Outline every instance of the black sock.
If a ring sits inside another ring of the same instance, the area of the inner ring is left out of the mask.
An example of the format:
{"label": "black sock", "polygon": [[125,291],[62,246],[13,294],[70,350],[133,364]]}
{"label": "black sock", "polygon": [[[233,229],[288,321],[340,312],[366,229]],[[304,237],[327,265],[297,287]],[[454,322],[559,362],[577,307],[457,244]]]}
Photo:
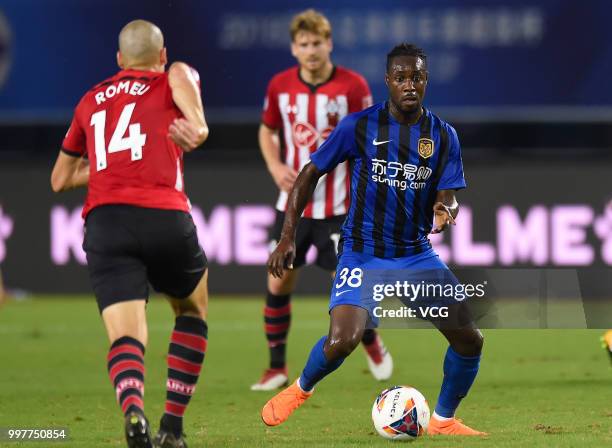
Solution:
{"label": "black sock", "polygon": [[141,342],[129,336],[124,336],[114,341],[111,346],[107,358],[108,371],[116,392],[117,400],[125,416],[131,412],[137,412],[143,414],[144,376],[144,354],[145,348]]}
{"label": "black sock", "polygon": [[270,351],[270,368],[284,368],[286,364],[286,341],[290,325],[291,315],[290,294],[282,295],[275,295],[268,292],[266,299],[266,304],[264,310],[264,315],[265,331]]}
{"label": "black sock", "polygon": [[372,344],[375,340],[376,336],[376,331],[372,329],[366,329],[363,334],[361,341],[364,345],[368,345]]}
{"label": "black sock", "polygon": [[208,329],[205,320],[190,316],[178,316],[175,321],[175,326],[171,338],[168,355],[168,369],[167,392],[165,411],[161,421],[162,428],[173,432],[178,438],[182,434],[183,424],[183,416],[196,387],[207,346]]}

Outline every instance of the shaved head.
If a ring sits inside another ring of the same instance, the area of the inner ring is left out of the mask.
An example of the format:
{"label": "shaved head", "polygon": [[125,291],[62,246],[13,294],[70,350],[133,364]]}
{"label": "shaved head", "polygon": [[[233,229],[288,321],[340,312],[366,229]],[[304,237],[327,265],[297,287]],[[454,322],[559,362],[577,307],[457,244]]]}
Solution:
{"label": "shaved head", "polygon": [[123,27],[119,35],[119,52],[121,56],[121,64],[123,68],[152,66],[160,64],[160,56],[164,47],[164,39],[161,30],[151,22],[143,20],[134,20]]}

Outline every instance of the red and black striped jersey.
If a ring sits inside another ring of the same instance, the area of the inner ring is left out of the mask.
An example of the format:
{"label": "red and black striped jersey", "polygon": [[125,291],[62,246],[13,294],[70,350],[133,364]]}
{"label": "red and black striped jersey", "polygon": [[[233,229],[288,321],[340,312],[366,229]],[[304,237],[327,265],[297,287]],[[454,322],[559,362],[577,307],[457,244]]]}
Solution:
{"label": "red and black striped jersey", "polygon": [[[310,156],[329,135],[343,117],[350,113],[357,112],[371,105],[372,99],[369,87],[365,79],[357,73],[342,67],[336,66],[328,80],[315,86],[307,83],[301,79],[297,66],[276,74],[269,83],[265,100],[262,121],[268,128],[283,130],[284,140],[283,150],[285,163],[297,171],[310,161]],[[342,163],[326,175],[321,177],[312,198],[304,210],[303,217],[318,219],[347,214],[349,202],[350,174],[346,163]],[[275,207],[280,211],[286,211],[288,193],[281,191]]]}

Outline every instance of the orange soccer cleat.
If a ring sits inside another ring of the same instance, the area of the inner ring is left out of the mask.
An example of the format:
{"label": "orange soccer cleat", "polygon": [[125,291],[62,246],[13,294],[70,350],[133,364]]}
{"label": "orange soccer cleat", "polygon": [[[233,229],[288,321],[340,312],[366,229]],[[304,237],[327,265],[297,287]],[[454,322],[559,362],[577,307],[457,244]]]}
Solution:
{"label": "orange soccer cleat", "polygon": [[454,418],[447,420],[441,421],[432,416],[429,422],[427,433],[430,435],[449,435],[472,436],[484,436],[488,435],[487,433],[478,431],[471,428],[466,425],[464,425],[460,419]]}
{"label": "orange soccer cleat", "polygon": [[279,425],[288,419],[290,415],[308,399],[314,392],[307,392],[303,391],[298,384],[298,379],[295,382],[269,400],[263,408],[261,414],[262,419],[267,426],[275,426]]}

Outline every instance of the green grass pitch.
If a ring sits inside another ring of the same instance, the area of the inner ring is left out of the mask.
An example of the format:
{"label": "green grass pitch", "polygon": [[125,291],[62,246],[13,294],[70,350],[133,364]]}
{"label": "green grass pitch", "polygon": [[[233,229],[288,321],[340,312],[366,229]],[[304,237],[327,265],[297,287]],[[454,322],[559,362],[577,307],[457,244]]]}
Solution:
{"label": "green grass pitch", "polygon": [[[381,439],[373,430],[369,412],[374,399],[383,388],[396,384],[410,384],[423,392],[433,409],[441,380],[441,365],[446,343],[434,330],[386,330],[381,333],[396,362],[392,380],[379,384],[369,376],[363,351],[359,348],[339,370],[319,385],[314,396],[281,427],[265,428],[258,413],[271,394],[250,392],[249,385],[258,378],[267,361],[261,311],[262,299],[212,297],[209,318],[209,347],[199,386],[186,415],[186,431],[190,447],[352,447],[389,446],[394,443]],[[612,370],[598,342],[599,330],[489,330],[485,333],[485,348],[480,374],[457,414],[468,424],[491,434],[484,439],[436,437],[417,440],[417,447],[612,447]],[[68,427],[71,440],[57,443],[35,442],[26,443],[0,442],[0,446],[124,447],[122,420],[104,365],[108,345],[93,297],[65,298],[36,296],[26,301],[8,303],[0,309],[0,427]],[[155,430],[164,405],[165,355],[173,321],[169,307],[159,296],[150,301],[148,312],[150,338],[146,354],[146,410]],[[295,297],[288,353],[291,378],[298,374],[314,341],[327,331],[327,302],[322,298]]]}

